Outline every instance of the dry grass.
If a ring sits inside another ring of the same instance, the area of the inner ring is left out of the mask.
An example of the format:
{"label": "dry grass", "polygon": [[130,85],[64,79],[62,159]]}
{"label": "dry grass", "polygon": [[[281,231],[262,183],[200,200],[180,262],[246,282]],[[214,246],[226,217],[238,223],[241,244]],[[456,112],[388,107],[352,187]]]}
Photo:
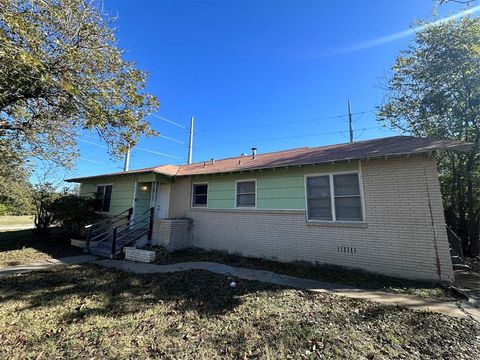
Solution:
{"label": "dry grass", "polygon": [[221,252],[209,251],[198,251],[187,250],[171,253],[160,252],[156,263],[162,264],[193,261],[206,261],[217,262],[233,266],[251,268],[265,270],[287,275],[317,280],[327,282],[337,283],[371,289],[399,293],[409,294],[421,297],[450,300],[456,301],[461,299],[457,294],[444,287],[434,283],[394,278],[378,274],[366,272],[359,269],[350,269],[338,266],[325,264],[317,265],[313,265],[305,263],[286,263],[255,258],[244,257]]}
{"label": "dry grass", "polygon": [[27,216],[0,216],[0,228],[1,226],[22,225],[20,226],[27,225],[32,225],[33,223],[33,216],[25,215]]}
{"label": "dry grass", "polygon": [[80,249],[70,246],[67,239],[63,238],[52,229],[53,233],[49,236],[35,236],[32,230],[21,230],[0,232],[0,267],[10,266],[45,260],[49,259],[74,255],[81,253]]}
{"label": "dry grass", "polygon": [[461,320],[436,314],[419,312],[324,294],[316,294],[237,279],[237,288],[227,286],[232,279],[202,271],[193,271],[169,274],[134,275],[91,266],[59,267],[47,271],[0,278],[0,358],[8,359],[97,358],[123,359],[140,358],[183,359],[310,358],[355,358],[381,359],[394,358],[423,359],[478,359],[479,347],[475,342],[480,330],[479,325],[470,320]]}

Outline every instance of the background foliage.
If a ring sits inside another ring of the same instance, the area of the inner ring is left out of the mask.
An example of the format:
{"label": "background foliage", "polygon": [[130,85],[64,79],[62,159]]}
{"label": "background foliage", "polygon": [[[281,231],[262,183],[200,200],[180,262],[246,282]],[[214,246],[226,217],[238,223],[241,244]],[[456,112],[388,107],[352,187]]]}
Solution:
{"label": "background foliage", "polygon": [[442,139],[453,139],[474,144],[469,152],[461,153],[448,151],[438,155],[440,175],[447,222],[462,238],[464,250],[469,255],[479,255],[480,205],[480,18],[465,17],[459,21],[451,21],[429,26],[418,32],[412,45],[398,56],[387,86],[387,96],[384,105],[380,107],[378,114],[380,121],[393,128],[412,135]]}

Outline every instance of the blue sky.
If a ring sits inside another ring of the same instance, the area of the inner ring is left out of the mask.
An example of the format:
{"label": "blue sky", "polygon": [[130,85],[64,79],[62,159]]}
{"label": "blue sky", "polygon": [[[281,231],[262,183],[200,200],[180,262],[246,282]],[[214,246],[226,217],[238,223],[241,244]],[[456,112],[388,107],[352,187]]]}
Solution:
{"label": "blue sky", "polygon": [[[386,38],[394,41],[369,41],[408,30],[414,20],[432,18],[433,0],[243,1],[182,1],[106,0],[104,9],[113,16],[118,15],[117,34],[119,46],[126,50],[126,57],[136,60],[139,68],[149,73],[148,91],[157,96],[161,104],[157,115],[183,126],[179,127],[154,116],[149,117],[151,124],[163,137],[143,139],[132,152],[131,169],[170,163],[186,163],[189,117],[195,115],[194,161],[240,155],[255,145],[260,153],[305,146],[317,146],[348,141],[347,99],[351,99],[356,141],[396,134],[381,127],[375,119],[375,107],[382,103],[384,92],[382,85],[397,54],[408,46],[413,36]],[[66,177],[91,175],[121,170],[122,161],[111,160],[95,134],[85,134],[79,140],[81,155],[75,169],[67,173]],[[441,16],[463,10],[459,4],[441,6]]]}

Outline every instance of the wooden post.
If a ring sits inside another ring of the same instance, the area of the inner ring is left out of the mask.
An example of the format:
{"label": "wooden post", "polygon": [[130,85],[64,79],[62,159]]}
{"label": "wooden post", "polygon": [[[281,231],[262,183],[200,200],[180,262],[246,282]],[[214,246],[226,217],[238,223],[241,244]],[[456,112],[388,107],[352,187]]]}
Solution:
{"label": "wooden post", "polygon": [[154,210],[153,206],[151,209],[150,207],[149,225],[147,239],[147,246],[151,246],[152,237],[153,231]]}
{"label": "wooden post", "polygon": [[116,250],[117,232],[117,227],[113,227],[112,242],[111,254],[111,258],[114,259],[116,255]]}

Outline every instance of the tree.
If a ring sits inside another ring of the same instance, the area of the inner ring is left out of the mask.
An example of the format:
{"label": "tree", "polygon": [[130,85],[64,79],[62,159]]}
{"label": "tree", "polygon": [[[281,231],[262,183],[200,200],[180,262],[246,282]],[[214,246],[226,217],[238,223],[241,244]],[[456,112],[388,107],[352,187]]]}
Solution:
{"label": "tree", "polygon": [[0,152],[3,156],[0,156],[0,215],[22,215],[33,214],[33,204],[30,195],[30,186],[28,179],[30,172],[28,167],[24,165],[23,161],[8,142],[0,139]]}
{"label": "tree", "polygon": [[[76,0],[0,0],[0,139],[9,143],[24,156],[35,156],[65,165],[71,164],[76,154],[75,147],[77,134],[84,129],[95,131],[108,144],[111,155],[121,155],[142,136],[155,134],[145,119],[146,115],[156,110],[158,104],[155,97],[145,92],[146,74],[135,67],[135,63],[123,59],[123,51],[117,47],[111,20],[100,13],[98,4],[94,1]],[[4,150],[0,147],[0,157],[5,156]]]}
{"label": "tree", "polygon": [[455,229],[462,239],[465,252],[473,256],[479,254],[480,200],[480,18],[465,17],[457,21],[451,21],[425,27],[422,31],[418,32],[412,45],[398,56],[392,70],[392,74],[388,81],[385,103],[379,109],[378,116],[380,121],[395,129],[418,136],[426,136],[441,139],[453,139],[472,143],[471,151],[464,153],[456,153],[448,151],[439,155],[439,168],[447,222]]}

